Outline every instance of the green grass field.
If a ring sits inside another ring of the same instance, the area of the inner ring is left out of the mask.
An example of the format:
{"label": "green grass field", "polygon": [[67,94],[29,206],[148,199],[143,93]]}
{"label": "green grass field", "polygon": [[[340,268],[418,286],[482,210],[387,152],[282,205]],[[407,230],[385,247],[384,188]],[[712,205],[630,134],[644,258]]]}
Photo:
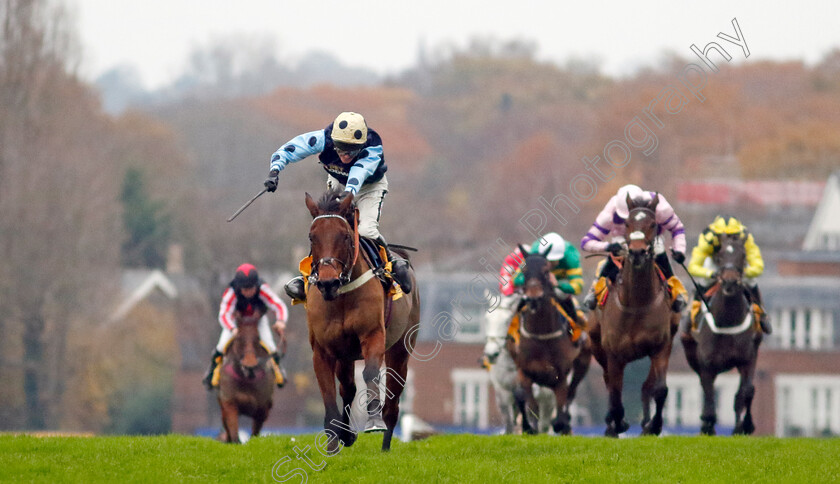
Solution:
{"label": "green grass field", "polygon": [[[676,437],[612,439],[580,437],[547,437],[447,435],[410,443],[395,442],[389,455],[380,453],[381,434],[361,435],[356,445],[327,458],[314,449],[315,436],[272,436],[257,438],[243,445],[225,445],[206,438],[184,436],[64,438],[60,437],[0,436],[0,482],[18,482],[274,482],[287,476],[286,482],[313,482],[369,483],[438,482],[762,482],[840,482],[840,439],[809,439]],[[312,465],[324,467],[317,471],[296,457],[295,446],[302,450],[307,445]],[[276,463],[287,456],[291,460],[275,467]]]}

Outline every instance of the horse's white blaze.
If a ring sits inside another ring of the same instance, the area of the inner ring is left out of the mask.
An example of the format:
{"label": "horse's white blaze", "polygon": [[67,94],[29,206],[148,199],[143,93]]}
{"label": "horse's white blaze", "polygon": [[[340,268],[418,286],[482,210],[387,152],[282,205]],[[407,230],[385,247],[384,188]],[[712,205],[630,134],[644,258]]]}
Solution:
{"label": "horse's white blaze", "polygon": [[637,221],[639,221],[643,219],[647,216],[644,212],[640,212],[633,218]]}
{"label": "horse's white blaze", "polygon": [[727,246],[726,251],[727,253],[731,253],[734,252],[734,248],[731,246]]}
{"label": "horse's white blaze", "polygon": [[643,232],[641,231],[633,231],[629,236],[630,240],[644,240],[645,236]]}

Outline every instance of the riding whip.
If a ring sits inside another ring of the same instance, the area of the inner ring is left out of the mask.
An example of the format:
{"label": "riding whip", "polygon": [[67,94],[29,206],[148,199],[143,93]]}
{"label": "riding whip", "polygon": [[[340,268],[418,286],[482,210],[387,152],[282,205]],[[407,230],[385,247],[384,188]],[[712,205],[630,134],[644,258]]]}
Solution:
{"label": "riding whip", "polygon": [[682,261],[677,263],[683,268],[695,287],[696,291],[696,294],[700,299],[704,305],[707,311],[709,311],[709,307],[708,303],[705,299],[704,293],[686,267]]}
{"label": "riding whip", "polygon": [[266,192],[269,188],[264,188],[234,213],[231,217],[227,219],[227,222],[231,222],[234,219],[249,206],[258,198]]}

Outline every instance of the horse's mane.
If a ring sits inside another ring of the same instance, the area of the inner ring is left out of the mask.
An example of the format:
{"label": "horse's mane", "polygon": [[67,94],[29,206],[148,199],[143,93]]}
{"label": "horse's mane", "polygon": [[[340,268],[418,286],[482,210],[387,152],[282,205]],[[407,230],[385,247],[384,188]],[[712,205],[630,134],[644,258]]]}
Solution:
{"label": "horse's mane", "polygon": [[[340,203],[347,195],[347,192],[336,188],[332,188],[324,193],[318,201],[317,206],[320,212],[325,213],[339,213]],[[351,205],[351,212],[355,205],[355,199]]]}

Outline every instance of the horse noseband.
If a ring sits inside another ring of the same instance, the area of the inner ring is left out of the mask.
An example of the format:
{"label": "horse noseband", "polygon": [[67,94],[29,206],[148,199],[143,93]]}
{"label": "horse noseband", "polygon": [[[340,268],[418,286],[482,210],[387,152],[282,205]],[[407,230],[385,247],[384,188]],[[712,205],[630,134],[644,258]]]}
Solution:
{"label": "horse noseband", "polygon": [[329,265],[335,267],[335,263],[340,264],[341,270],[340,269],[339,279],[341,286],[350,282],[350,278],[349,274],[346,274],[347,264],[343,261],[334,257],[327,257],[319,259],[314,265],[313,263],[312,273],[309,277],[309,284],[317,284],[319,275],[318,270],[321,264]]}

